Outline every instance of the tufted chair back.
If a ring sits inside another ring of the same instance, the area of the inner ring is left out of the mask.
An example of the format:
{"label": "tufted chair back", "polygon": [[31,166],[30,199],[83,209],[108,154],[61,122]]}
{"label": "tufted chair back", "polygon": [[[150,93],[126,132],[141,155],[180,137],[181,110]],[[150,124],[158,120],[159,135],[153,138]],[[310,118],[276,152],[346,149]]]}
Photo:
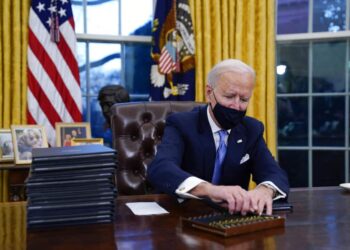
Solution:
{"label": "tufted chair back", "polygon": [[157,102],[117,103],[112,106],[111,111],[111,126],[113,137],[113,146],[117,151],[118,156],[117,181],[118,191],[120,195],[125,195],[144,194],[152,192],[152,187],[146,182],[146,171],[147,167],[153,159],[157,150],[157,146],[161,141],[164,130],[166,117],[171,113],[189,111],[195,107],[203,104],[203,103],[176,101],[161,101]]}

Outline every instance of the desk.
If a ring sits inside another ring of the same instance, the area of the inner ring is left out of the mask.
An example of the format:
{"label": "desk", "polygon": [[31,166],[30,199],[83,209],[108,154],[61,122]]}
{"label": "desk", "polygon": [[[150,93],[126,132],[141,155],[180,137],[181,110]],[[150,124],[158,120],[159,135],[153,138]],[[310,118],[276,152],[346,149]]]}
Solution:
{"label": "desk", "polygon": [[[286,229],[269,230],[225,239],[219,236],[213,235],[193,229],[182,229],[178,219],[180,215],[189,216],[204,213],[211,210],[199,202],[192,200],[186,204],[174,206],[175,203],[164,197],[157,197],[159,204],[169,211],[171,215],[146,217],[135,217],[123,204],[130,199],[120,200],[118,208],[119,213],[116,222],[115,238],[119,249],[243,249],[350,249],[350,193],[343,192],[339,187],[333,188],[297,189],[290,192],[290,201],[294,206],[294,212],[286,215]],[[139,198],[140,202],[147,199]]]}
{"label": "desk", "polygon": [[[116,249],[167,249],[274,249],[349,249],[350,243],[349,233],[350,229],[350,193],[342,191],[338,186],[331,188],[295,189],[290,192],[290,201],[294,206],[294,212],[282,214],[286,219],[286,228],[274,229],[229,238],[225,238],[196,230],[181,227],[179,216],[191,216],[213,211],[213,209],[193,199],[179,206],[173,198],[166,195],[155,195],[119,197],[117,201],[116,218],[114,225],[93,225],[30,231],[26,235],[28,249]],[[171,213],[167,215],[151,216],[136,216],[125,206],[125,202],[134,202],[137,201],[155,201]],[[12,240],[23,241],[26,237],[14,235]],[[5,246],[3,240],[3,234],[0,238],[0,246]],[[24,207],[26,203],[22,202],[16,205]],[[20,214],[23,218],[23,210],[18,209]],[[10,222],[15,226],[19,224],[14,221]],[[7,206],[0,203],[0,217],[1,215],[1,206]],[[13,235],[5,230],[5,235]]]}

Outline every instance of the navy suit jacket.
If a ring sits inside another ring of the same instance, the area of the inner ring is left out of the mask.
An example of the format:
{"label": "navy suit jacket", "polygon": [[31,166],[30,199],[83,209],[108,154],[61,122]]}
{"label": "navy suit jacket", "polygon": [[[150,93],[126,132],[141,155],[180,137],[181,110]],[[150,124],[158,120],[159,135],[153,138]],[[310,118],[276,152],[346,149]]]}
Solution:
{"label": "navy suit jacket", "polygon": [[[164,133],[161,144],[157,148],[157,153],[154,159],[148,168],[147,173],[148,179],[156,189],[170,194],[174,194],[179,185],[187,178],[191,176],[195,176],[204,180],[211,182],[215,162],[216,150],[213,136],[207,115],[207,106],[201,106],[189,112],[177,113],[170,115],[167,119]],[[276,162],[267,147],[263,137],[264,128],[262,123],[253,118],[245,116],[241,124],[232,129],[228,138],[227,149],[226,155],[222,167],[222,172],[220,185],[238,185],[247,190],[250,179],[250,174],[253,174],[253,179],[256,183],[260,183],[264,181],[271,181],[280,189],[287,194],[289,189],[288,179],[286,173]],[[247,159],[249,154],[249,159],[241,164],[243,156]]]}

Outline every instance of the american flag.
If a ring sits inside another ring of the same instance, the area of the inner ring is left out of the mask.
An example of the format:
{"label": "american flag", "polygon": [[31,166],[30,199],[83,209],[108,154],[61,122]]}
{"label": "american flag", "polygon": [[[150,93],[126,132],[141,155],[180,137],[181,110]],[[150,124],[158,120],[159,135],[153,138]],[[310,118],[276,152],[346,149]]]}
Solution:
{"label": "american flag", "polygon": [[171,45],[171,42],[167,42],[167,44],[163,47],[159,60],[159,71],[163,74],[168,74],[177,69],[177,61],[176,56],[177,50],[176,52],[176,47]]}
{"label": "american flag", "polygon": [[74,27],[74,22],[70,0],[32,0],[29,17],[28,67],[27,117],[28,124],[36,124],[44,126],[48,137],[48,141],[51,146],[55,146],[55,122],[79,122],[82,120],[81,109],[82,104],[78,65],[76,58],[76,37]]}

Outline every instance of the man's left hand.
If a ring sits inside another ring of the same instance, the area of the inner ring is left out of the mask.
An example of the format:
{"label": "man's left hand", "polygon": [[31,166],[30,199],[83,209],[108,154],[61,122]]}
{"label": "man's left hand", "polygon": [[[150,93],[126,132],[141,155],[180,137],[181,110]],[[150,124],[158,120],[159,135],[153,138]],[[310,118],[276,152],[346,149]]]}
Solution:
{"label": "man's left hand", "polygon": [[272,206],[273,200],[274,190],[263,185],[259,185],[254,189],[250,191],[248,191],[248,195],[251,199],[250,210],[252,212],[258,213],[260,215],[263,211],[265,207],[266,209],[266,214],[271,215],[272,213]]}

